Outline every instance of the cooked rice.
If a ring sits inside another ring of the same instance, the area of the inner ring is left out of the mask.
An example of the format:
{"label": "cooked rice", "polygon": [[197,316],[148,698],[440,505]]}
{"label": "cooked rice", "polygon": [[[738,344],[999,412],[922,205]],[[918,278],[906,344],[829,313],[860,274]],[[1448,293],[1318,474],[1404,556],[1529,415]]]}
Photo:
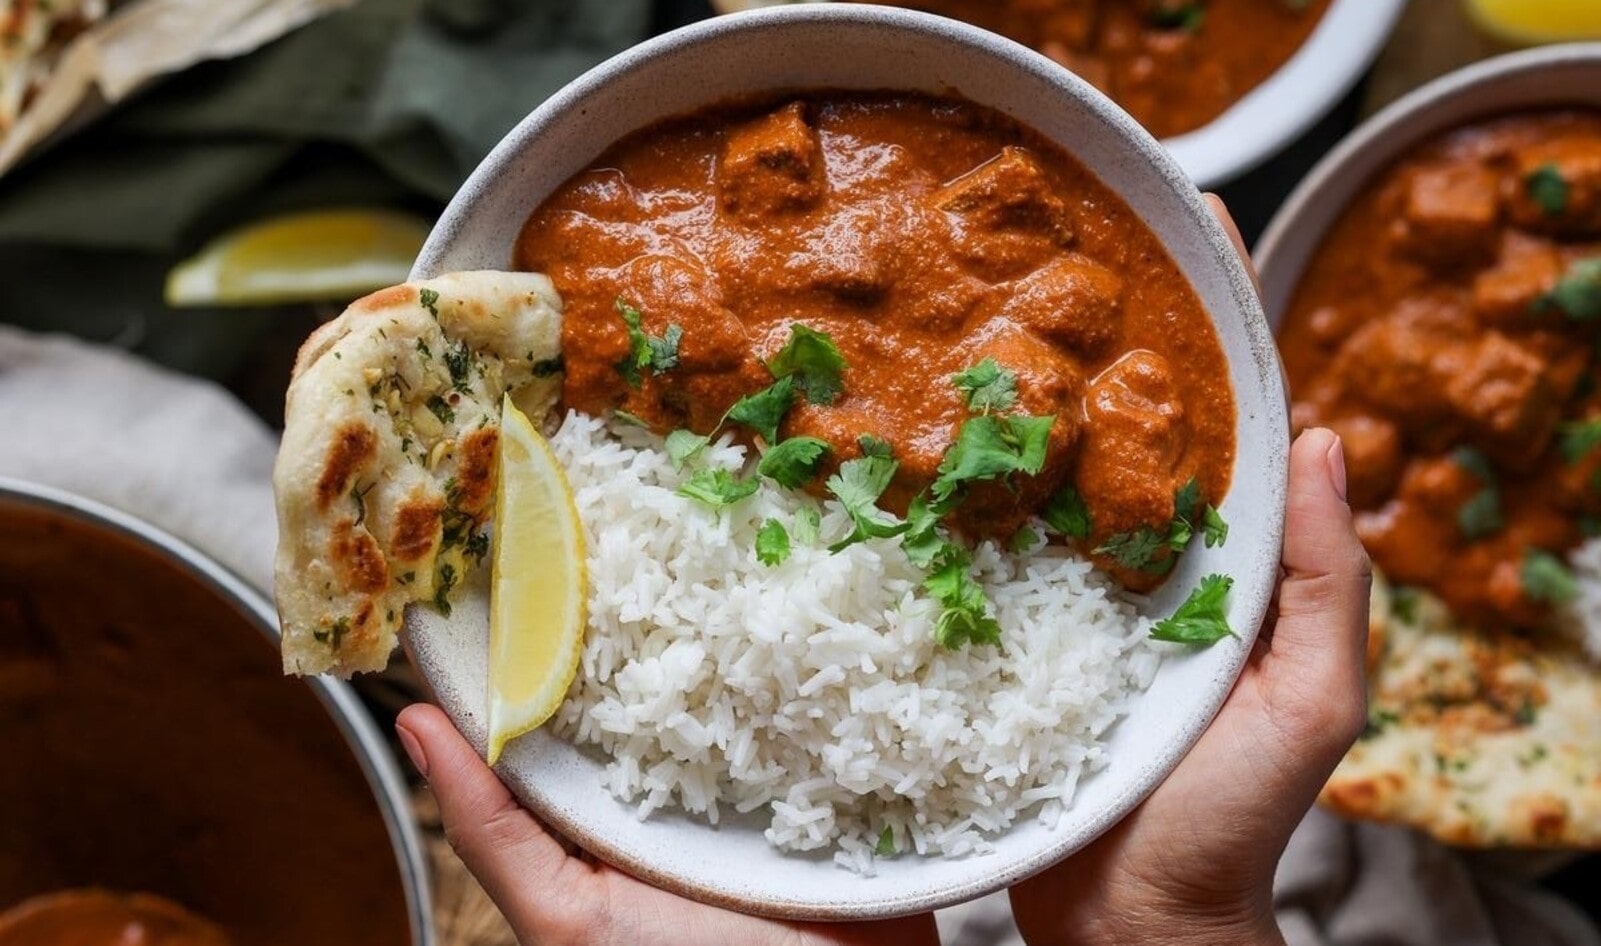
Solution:
{"label": "cooked rice", "polygon": [[1601,664],[1601,539],[1593,539],[1580,546],[1571,553],[1569,560],[1577,580],[1578,594],[1574,602],[1566,608],[1564,624],[1576,638],[1580,640],[1593,660]]}
{"label": "cooked rice", "polygon": [[[822,502],[822,539],[773,568],[756,561],[756,530],[771,517],[793,531],[797,510],[818,500],[766,484],[756,496],[718,513],[673,492],[690,472],[675,473],[655,436],[571,412],[551,442],[572,483],[589,546],[590,619],[581,672],[555,723],[562,737],[599,746],[609,757],[605,785],[617,798],[637,805],[640,819],[674,804],[715,824],[729,812],[762,812],[769,842],[788,852],[833,848],[836,862],[871,874],[874,848],[887,825],[898,850],[955,856],[987,852],[992,837],[1030,809],[1053,824],[1085,776],[1105,767],[1106,732],[1149,684],[1160,661],[1159,645],[1147,644],[1148,626],[1109,580],[1065,548],[1051,545],[1018,557],[986,543],[974,552],[976,568],[1005,630],[1002,644],[945,651],[931,639],[935,609],[919,590],[922,572],[909,563],[896,540],[873,540],[830,555],[825,546],[850,530],[842,508]],[[724,439],[707,449],[702,462],[732,470],[744,467],[747,450]]]}

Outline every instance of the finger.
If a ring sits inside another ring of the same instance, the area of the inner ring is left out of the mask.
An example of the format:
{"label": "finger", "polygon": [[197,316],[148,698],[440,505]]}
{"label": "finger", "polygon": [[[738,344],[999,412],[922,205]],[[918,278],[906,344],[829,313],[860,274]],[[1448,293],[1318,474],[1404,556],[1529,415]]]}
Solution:
{"label": "finger", "polygon": [[1211,211],[1218,220],[1237,252],[1251,279],[1253,287],[1259,297],[1262,293],[1259,278],[1237,225],[1223,201],[1215,194],[1207,193],[1203,195]]}
{"label": "finger", "polygon": [[[1285,683],[1286,692],[1299,687],[1314,703],[1323,702],[1329,718],[1321,720],[1330,741],[1339,742],[1348,731],[1353,739],[1362,725],[1365,655],[1371,577],[1369,559],[1356,533],[1345,497],[1346,479],[1343,449],[1338,437],[1326,429],[1310,429],[1292,445],[1283,563],[1286,574],[1279,591],[1277,620],[1269,645],[1269,678]],[[1318,694],[1326,694],[1332,699],[1321,701]]]}
{"label": "finger", "polygon": [[552,905],[540,902],[541,892],[560,889],[553,876],[570,862],[561,846],[512,795],[437,707],[418,703],[403,710],[395,722],[402,744],[438,799],[447,840],[516,930],[536,936]]}

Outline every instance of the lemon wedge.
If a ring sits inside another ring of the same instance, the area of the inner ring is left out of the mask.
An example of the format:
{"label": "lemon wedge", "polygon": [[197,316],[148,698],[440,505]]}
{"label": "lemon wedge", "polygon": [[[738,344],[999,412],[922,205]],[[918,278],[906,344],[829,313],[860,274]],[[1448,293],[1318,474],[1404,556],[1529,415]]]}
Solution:
{"label": "lemon wedge", "polygon": [[1467,0],[1467,6],[1477,23],[1486,31],[1497,37],[1516,44],[1535,44],[1601,38],[1601,4],[1593,0]]}
{"label": "lemon wedge", "polygon": [[375,290],[404,282],[429,230],[426,222],[409,214],[371,209],[320,211],[290,214],[252,223],[215,239],[170,272],[165,285],[165,299],[170,306],[245,306],[324,301],[347,302]]}
{"label": "lemon wedge", "polygon": [[570,486],[550,446],[508,397],[503,401],[494,532],[489,662],[488,763],[495,764],[508,741],[545,723],[558,710],[578,670],[586,621],[587,584],[584,536]]}

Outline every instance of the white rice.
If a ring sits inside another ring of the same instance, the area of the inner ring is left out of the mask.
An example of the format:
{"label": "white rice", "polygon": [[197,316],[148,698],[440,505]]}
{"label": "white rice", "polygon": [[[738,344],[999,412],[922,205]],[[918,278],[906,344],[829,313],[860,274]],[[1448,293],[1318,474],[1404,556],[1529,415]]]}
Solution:
{"label": "white rice", "polygon": [[[850,531],[840,506],[766,484],[756,496],[719,513],[674,493],[690,472],[675,473],[655,436],[571,412],[551,442],[574,488],[589,548],[589,628],[580,674],[556,721],[558,734],[608,754],[606,788],[644,817],[673,805],[717,823],[730,812],[761,812],[769,841],[786,852],[831,849],[840,865],[871,874],[874,848],[887,825],[899,851],[958,856],[987,852],[990,838],[1031,809],[1051,824],[1071,801],[1081,779],[1107,765],[1103,738],[1155,676],[1160,646],[1147,643],[1148,626],[1108,579],[1059,545],[1016,557],[985,543],[975,552],[975,565],[1005,632],[1001,645],[946,651],[931,639],[935,608],[920,591],[922,572],[909,563],[896,540],[874,540],[831,555],[825,546]],[[754,552],[756,530],[771,517],[793,530],[798,509],[821,505],[821,539],[774,568],[759,563]],[[723,439],[699,462],[732,470],[745,466],[746,450]]]}

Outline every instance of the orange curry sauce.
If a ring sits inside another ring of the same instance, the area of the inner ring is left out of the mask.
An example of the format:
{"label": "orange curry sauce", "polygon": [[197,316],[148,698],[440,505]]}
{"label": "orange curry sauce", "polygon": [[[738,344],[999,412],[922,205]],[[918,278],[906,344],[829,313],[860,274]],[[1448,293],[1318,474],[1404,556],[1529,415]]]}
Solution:
{"label": "orange curry sauce", "polygon": [[979,25],[1045,53],[1105,92],[1157,137],[1170,137],[1192,131],[1211,122],[1281,67],[1312,34],[1332,0],[899,0],[894,5],[927,11]]}
{"label": "orange curry sauce", "polygon": [[1577,262],[1601,256],[1601,114],[1565,112],[1512,117],[1457,131],[1416,150],[1373,182],[1326,237],[1295,295],[1279,340],[1296,398],[1296,426],[1327,424],[1344,436],[1359,530],[1377,565],[1395,582],[1436,591],[1462,619],[1493,627],[1541,624],[1549,603],[1526,575],[1531,555],[1564,553],[1583,540],[1586,518],[1601,512],[1601,457],[1578,436],[1583,422],[1601,415],[1596,386],[1596,323],[1565,314],[1551,295]]}
{"label": "orange curry sauce", "polygon": [[[718,108],[651,127],[622,141],[556,192],[528,221],[516,247],[516,266],[548,273],[564,298],[565,401],[589,414],[622,408],[663,432],[683,427],[707,433],[734,401],[773,383],[764,362],[783,346],[796,322],[831,335],[847,360],[843,396],[826,407],[797,399],[779,434],[820,437],[831,445],[833,465],[860,455],[860,435],[888,440],[901,466],[883,504],[898,513],[931,482],[969,412],[951,377],[989,356],[1018,375],[1018,411],[1054,418],[1045,466],[1038,476],[972,485],[953,523],[970,534],[1005,538],[1068,483],[1080,490],[1095,522],[1092,542],[1145,526],[1165,530],[1174,513],[1174,491],[1194,476],[1208,501],[1221,501],[1233,470],[1234,402],[1224,355],[1199,300],[1158,241],[1125,204],[1074,159],[1011,120],[965,101],[914,95],[822,92]],[[630,349],[618,299],[637,305],[650,335],[681,325],[680,365],[633,390],[615,367]],[[1147,573],[1117,573],[1130,587],[1151,587],[1161,579]]]}

